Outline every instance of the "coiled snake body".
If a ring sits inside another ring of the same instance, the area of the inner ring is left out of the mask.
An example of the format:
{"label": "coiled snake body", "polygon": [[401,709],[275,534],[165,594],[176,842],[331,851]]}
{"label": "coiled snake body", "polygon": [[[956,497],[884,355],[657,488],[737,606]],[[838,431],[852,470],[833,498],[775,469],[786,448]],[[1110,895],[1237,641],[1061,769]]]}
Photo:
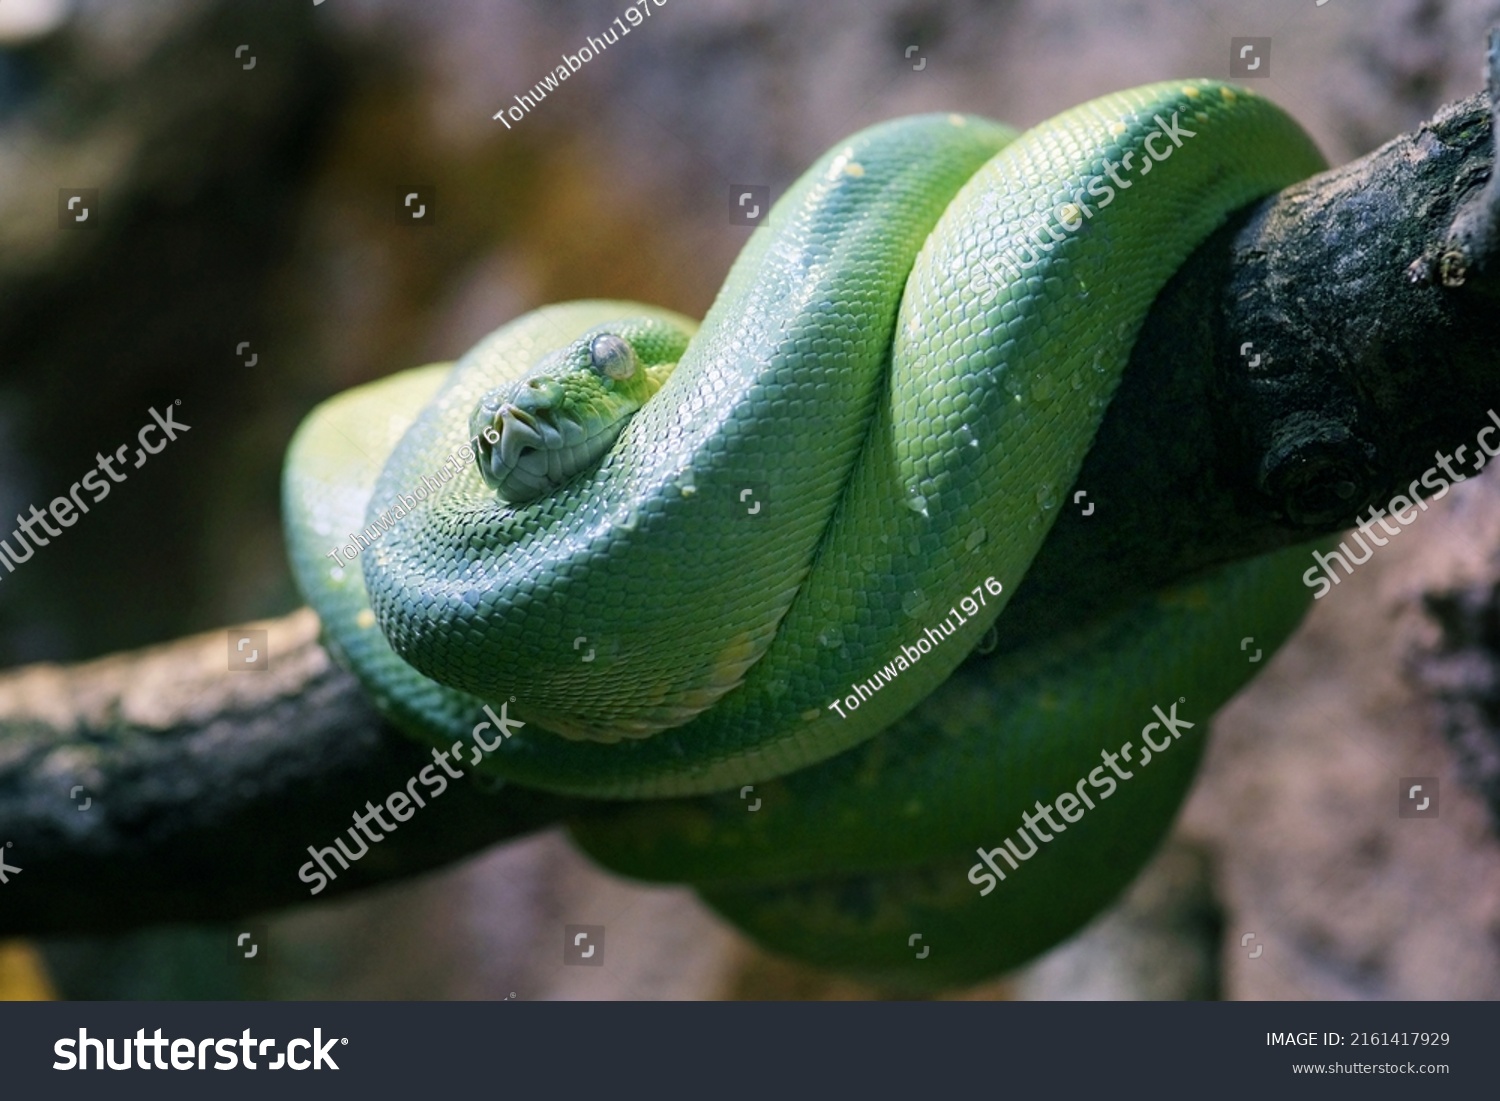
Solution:
{"label": "coiled snake body", "polygon": [[[509,782],[580,797],[574,835],[599,860],[630,875],[690,882],[721,912],[771,947],[908,987],[967,982],[1019,963],[1080,926],[1128,882],[1159,840],[1190,781],[1208,716],[1254,672],[1236,645],[1248,635],[1269,650],[1290,632],[1307,604],[1296,551],[1232,565],[1041,645],[966,663],[1026,573],[1079,470],[1153,298],[1191,251],[1233,210],[1322,168],[1314,146],[1283,112],[1243,89],[1197,79],[1148,86],[1088,102],[1020,135],[976,116],[919,116],[876,125],[836,145],[791,188],[751,237],[703,324],[636,302],[586,301],[539,309],[497,330],[455,364],[418,369],[337,396],[309,415],[287,455],[286,521],[293,568],[331,643],[398,725],[438,747],[466,739],[487,703],[527,722],[477,766]],[[1168,704],[1199,725],[1050,838],[981,896],[976,851],[1030,838],[1021,817],[1082,782]]]}

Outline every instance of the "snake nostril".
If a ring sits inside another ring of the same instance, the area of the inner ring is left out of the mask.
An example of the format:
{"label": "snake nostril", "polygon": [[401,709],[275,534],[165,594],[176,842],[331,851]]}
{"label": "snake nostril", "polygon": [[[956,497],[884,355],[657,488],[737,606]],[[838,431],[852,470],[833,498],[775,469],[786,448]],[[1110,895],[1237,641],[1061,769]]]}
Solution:
{"label": "snake nostril", "polygon": [[561,401],[563,394],[563,387],[552,378],[534,378],[526,381],[525,388],[513,399],[531,413],[550,410]]}

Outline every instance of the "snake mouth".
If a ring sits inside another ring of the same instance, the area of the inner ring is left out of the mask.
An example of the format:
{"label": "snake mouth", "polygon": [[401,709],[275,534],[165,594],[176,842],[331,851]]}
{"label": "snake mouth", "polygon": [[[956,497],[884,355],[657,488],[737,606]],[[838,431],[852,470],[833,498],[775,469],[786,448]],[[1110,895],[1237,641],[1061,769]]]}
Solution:
{"label": "snake mouth", "polygon": [[500,466],[513,469],[527,452],[562,446],[563,434],[550,420],[507,403],[498,410],[496,428],[500,437],[496,449]]}
{"label": "snake mouth", "polygon": [[561,486],[579,472],[597,463],[613,444],[624,423],[586,425],[569,416],[557,417],[552,411],[528,410],[507,401],[494,412],[492,426],[499,436],[495,442],[481,441],[478,457],[480,471],[486,482],[511,504],[525,504]]}

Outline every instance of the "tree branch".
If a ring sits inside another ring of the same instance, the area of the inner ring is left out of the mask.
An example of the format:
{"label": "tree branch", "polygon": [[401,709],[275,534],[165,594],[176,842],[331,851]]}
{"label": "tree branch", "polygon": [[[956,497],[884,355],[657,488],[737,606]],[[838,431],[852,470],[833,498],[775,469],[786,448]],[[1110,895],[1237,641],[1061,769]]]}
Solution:
{"label": "tree branch", "polygon": [[[20,868],[0,890],[0,933],[109,931],[157,922],[226,919],[310,899],[310,886],[297,878],[310,846],[327,847],[369,800],[379,803],[432,761],[428,751],[384,724],[352,676],[336,666],[317,640],[318,619],[306,609],[281,619],[248,626],[268,631],[272,664],[266,672],[229,672],[227,634],[221,631],[72,666],[36,665],[0,677],[0,836],[7,865]],[[321,891],[319,899],[434,868],[546,824],[559,814],[554,799],[510,787],[497,795],[458,780]]]}
{"label": "tree branch", "polygon": [[[1500,395],[1492,317],[1499,271],[1489,98],[1476,95],[1356,162],[1292,187],[1239,214],[1198,249],[1159,297],[1132,354],[1130,367],[1074,488],[1087,493],[1092,512],[1065,497],[1059,519],[1003,619],[1003,647],[1059,632],[1190,573],[1342,529],[1370,503],[1383,503],[1434,464],[1433,452],[1470,444]],[[309,845],[328,846],[368,800],[380,801],[431,761],[428,753],[384,725],[354,682],[317,643],[314,616],[306,611],[269,623],[274,667],[269,673],[227,672],[227,640],[220,632],[71,667],[35,666],[0,677],[0,838],[7,864],[21,868],[0,891],[0,933],[116,930],[153,922],[222,919],[308,900],[308,886],[296,877]],[[512,787],[496,794],[462,781],[371,850],[317,898],[421,872],[589,807]],[[76,784],[94,801],[84,812],[69,795]],[[1491,37],[1491,95],[1496,94],[1497,41]]]}

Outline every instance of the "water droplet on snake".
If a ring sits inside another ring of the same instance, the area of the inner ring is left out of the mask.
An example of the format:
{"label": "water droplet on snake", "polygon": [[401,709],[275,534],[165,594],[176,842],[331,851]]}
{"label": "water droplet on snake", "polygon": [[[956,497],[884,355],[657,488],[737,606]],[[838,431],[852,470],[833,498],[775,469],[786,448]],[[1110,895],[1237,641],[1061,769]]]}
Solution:
{"label": "water droplet on snake", "polygon": [[970,532],[965,541],[965,547],[968,551],[972,552],[978,549],[987,539],[987,531],[985,527],[980,525]]}
{"label": "water droplet on snake", "polygon": [[844,646],[844,637],[840,628],[834,627],[822,630],[818,636],[818,643],[825,648],[836,649]]}

